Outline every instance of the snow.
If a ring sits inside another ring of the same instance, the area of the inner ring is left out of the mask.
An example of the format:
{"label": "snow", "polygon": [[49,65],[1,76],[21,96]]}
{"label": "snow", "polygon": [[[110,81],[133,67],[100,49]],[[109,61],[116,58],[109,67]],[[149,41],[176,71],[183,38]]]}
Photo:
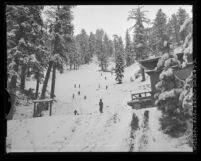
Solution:
{"label": "snow", "polygon": [[181,46],[177,47],[176,47],[173,52],[175,54],[181,53],[183,49],[182,48]]}
{"label": "snow", "polygon": [[182,25],[181,24],[179,32],[181,32],[186,29],[188,25],[192,22],[192,19],[190,18],[188,19],[186,19]]}
{"label": "snow", "polygon": [[[104,152],[130,151],[131,139],[131,129],[130,125],[133,113],[137,115],[139,119],[139,129],[135,131],[135,138],[131,143],[135,145],[133,151],[193,151],[186,144],[180,145],[182,141],[178,139],[169,138],[159,130],[160,126],[158,120],[160,113],[155,107],[146,109],[136,110],[131,109],[131,107],[127,105],[127,102],[131,100],[131,94],[143,91],[150,91],[150,81],[148,75],[146,75],[146,81],[142,82],[140,77],[132,82],[129,80],[132,75],[140,69],[139,64],[136,63],[125,69],[125,73],[122,84],[117,84],[115,80],[115,73],[106,72],[101,76],[100,68],[97,64],[97,59],[94,58],[92,63],[81,66],[79,70],[66,70],[63,74],[57,73],[56,80],[56,86],[55,93],[57,102],[53,103],[52,116],[48,116],[48,111],[44,113],[44,117],[32,118],[33,108],[33,104],[18,107],[13,120],[7,121],[7,152],[76,152]],[[149,110],[149,117],[148,126],[144,128],[144,111]],[[99,113],[99,107],[98,105],[100,97],[104,101],[103,114]],[[27,81],[26,88],[35,88],[36,82],[31,81]],[[73,111],[76,109],[80,115],[74,115]],[[114,63],[110,63],[109,69],[114,68]],[[48,84],[48,88],[50,92],[51,80]],[[73,93],[75,94],[75,99],[71,98]],[[82,95],[78,96],[78,91],[80,91]],[[105,88],[106,84],[108,87],[107,91]],[[83,98],[86,94],[86,100]],[[77,88],[80,83],[81,87]],[[76,88],[74,88],[74,84],[76,84]],[[105,81],[105,75],[107,78]],[[100,88],[98,87],[100,83]]]}

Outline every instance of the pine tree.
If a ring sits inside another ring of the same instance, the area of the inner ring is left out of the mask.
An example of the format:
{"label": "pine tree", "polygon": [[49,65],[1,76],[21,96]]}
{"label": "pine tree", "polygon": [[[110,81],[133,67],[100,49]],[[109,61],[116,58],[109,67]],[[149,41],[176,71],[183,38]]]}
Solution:
{"label": "pine tree", "polygon": [[193,42],[192,33],[193,35],[192,30],[192,18],[190,18],[186,20],[183,24],[180,29],[180,31],[181,33],[184,29],[187,33],[187,35],[186,35],[184,43],[182,45],[183,50],[184,54],[183,58],[184,60],[183,64],[182,65],[182,66],[186,66],[187,63],[192,62],[193,56],[192,57],[193,51]]}
{"label": "pine tree", "polygon": [[96,50],[96,54],[98,58],[100,66],[102,71],[106,71],[107,69],[108,61],[109,55],[110,57],[113,53],[113,48],[112,43],[111,39],[110,41],[107,35],[104,31],[103,29],[97,29],[96,32],[95,36],[96,38],[96,44],[95,46]]}
{"label": "pine tree", "polygon": [[166,27],[167,23],[166,25],[167,21],[167,17],[163,11],[161,10],[163,9],[159,9],[156,15],[156,17],[154,21],[154,25],[153,26],[154,30],[153,34],[155,35],[156,47],[156,51],[157,55],[161,55],[163,53],[162,48],[163,50],[164,39],[164,35],[167,35],[167,29],[166,31],[167,25]]}
{"label": "pine tree", "polygon": [[96,38],[96,54],[98,58],[98,61],[101,63],[99,63],[101,67],[101,70],[104,71],[104,67],[102,62],[104,61],[102,61],[103,55],[104,50],[103,52],[104,48],[103,50],[103,41],[104,33],[103,29],[97,29],[96,32],[95,36]]}
{"label": "pine tree", "polygon": [[179,25],[177,18],[177,17],[174,13],[171,18],[170,22],[172,29],[172,31],[173,35],[172,33],[173,41],[174,42],[175,42],[178,47],[180,44],[179,29],[180,28]]}
{"label": "pine tree", "polygon": [[73,29],[73,25],[71,23],[72,19],[73,19],[71,11],[72,6],[65,5],[63,6],[57,6],[56,11],[57,15],[55,25],[52,26],[52,32],[51,32],[55,38],[53,42],[54,47],[52,59],[53,61],[52,82],[50,97],[50,98],[54,98],[55,85],[56,77],[56,69],[57,69],[61,72],[63,71],[63,67],[65,63],[67,60],[65,53],[65,43],[69,43],[72,42]]}
{"label": "pine tree", "polygon": [[85,30],[83,29],[82,29],[80,34],[76,36],[76,39],[79,44],[80,48],[81,60],[82,64],[85,64],[90,62],[91,60],[91,56],[89,48],[89,38]]}
{"label": "pine tree", "polygon": [[[189,18],[189,16],[185,9],[179,8],[179,9],[176,16],[177,16],[179,26],[181,26],[185,21],[185,20]],[[186,37],[188,32],[185,30],[183,30],[180,34],[181,41],[183,41],[184,43],[185,37]]]}
{"label": "pine tree", "polygon": [[[43,45],[41,40],[43,33],[42,29],[43,25],[42,20],[40,16],[42,7],[40,6],[7,6],[7,26],[8,24],[7,30],[8,34],[7,35],[8,43],[12,42],[12,46],[11,48],[15,49],[19,51],[17,55],[14,56],[19,60],[16,60],[19,67],[20,73],[21,82],[20,86],[24,91],[25,86],[26,68],[31,65],[30,62],[31,58],[33,57],[35,53],[42,50]],[[38,45],[40,45],[40,49],[39,50]],[[8,44],[9,48],[11,46]],[[7,50],[10,51],[14,51],[12,50]]]}
{"label": "pine tree", "polygon": [[147,47],[149,53],[150,51],[149,55],[152,56],[156,56],[157,55],[156,52],[156,35],[154,33],[154,27],[148,27],[146,28],[146,32],[147,38],[146,36],[148,46],[147,44]]}
{"label": "pine tree", "polygon": [[78,69],[81,63],[81,51],[80,44],[76,41],[76,37],[75,40],[76,54],[74,56],[74,64],[75,62],[74,67],[76,69]]}
{"label": "pine tree", "polygon": [[19,5],[17,6],[9,5],[6,8],[7,33],[7,53],[8,57],[7,61],[8,69],[8,88],[10,92],[13,97],[12,113],[10,117],[11,120],[14,111],[15,105],[16,98],[15,100],[16,91],[18,87],[16,82],[19,80],[21,81],[20,86],[22,93],[25,88],[25,80],[28,68],[38,68],[39,71],[42,68],[44,63],[40,59],[43,57],[47,57],[46,49],[44,44],[43,35],[44,35],[43,24],[41,16],[41,11],[43,8],[43,6],[37,6],[31,5],[33,6],[25,5],[27,6]]}
{"label": "pine tree", "polygon": [[114,56],[116,60],[116,58],[119,45],[118,39],[119,39],[118,35],[113,35],[114,39],[113,38],[114,50]]}
{"label": "pine tree", "polygon": [[102,65],[101,66],[103,65],[103,70],[106,71],[107,70],[109,55],[109,39],[107,35],[108,34],[105,34],[103,40],[103,52],[101,56],[100,61]]}
{"label": "pine tree", "polygon": [[[187,137],[187,141],[191,147],[192,145],[193,147],[193,123],[196,123],[194,122],[193,121],[193,108],[197,108],[193,106],[195,105],[193,101],[194,100],[193,98],[195,94],[193,87],[194,83],[193,80],[197,80],[195,78],[196,74],[192,71],[190,75],[185,81],[184,89],[183,90],[180,96],[180,101],[182,105],[183,109],[184,117],[185,115],[185,121],[187,126],[186,133]],[[183,30],[184,28],[187,32],[188,30],[188,35],[186,37],[182,47],[183,47],[184,53],[183,60],[184,60],[182,65],[184,68],[187,64],[188,63],[192,63],[192,41],[193,41],[192,36],[192,20],[193,19],[189,18],[183,24],[180,29]],[[195,111],[194,112],[195,114]]]}
{"label": "pine tree", "polygon": [[[136,22],[134,26],[133,25],[134,31],[134,51],[136,55],[136,59],[138,60],[142,60],[148,57],[147,52],[147,46],[146,31],[143,25],[143,23],[148,23],[149,21],[150,20],[145,17],[145,12],[147,11],[143,11],[140,9],[144,6],[140,7],[139,8],[139,5],[137,9],[133,9],[130,13],[128,20],[132,19],[136,20]],[[144,68],[141,67],[142,79],[142,81],[145,81],[145,75]]]}
{"label": "pine tree", "polygon": [[112,40],[109,40],[108,44],[109,42],[109,56],[112,57],[114,56],[114,45]]}
{"label": "pine tree", "polygon": [[[72,16],[70,11],[71,11],[72,6],[69,6],[66,5],[62,6],[52,6],[51,9],[46,11],[46,15],[48,16],[47,22],[48,20],[48,34],[50,41],[50,53],[51,51],[48,68],[46,73],[43,85],[41,94],[40,99],[44,99],[45,98],[47,86],[51,71],[52,69],[52,82],[51,87],[50,98],[54,98],[55,97],[54,90],[55,92],[56,73],[56,69],[58,69],[61,73],[63,70],[63,68],[66,61],[67,63],[67,59],[65,43],[68,43],[72,41],[73,30],[73,26],[71,23],[73,17]],[[43,104],[39,104],[37,110],[38,108],[36,115],[40,115],[42,110],[43,110],[44,106]]]}
{"label": "pine tree", "polygon": [[96,40],[95,35],[91,32],[90,31],[89,42],[89,48],[90,56],[93,57],[91,56],[95,55],[95,50]]}
{"label": "pine tree", "polygon": [[101,53],[103,49],[103,41],[104,33],[103,29],[97,29],[95,34],[96,40],[96,53],[98,57],[98,53]]}
{"label": "pine tree", "polygon": [[134,63],[134,57],[132,51],[132,46],[130,36],[128,32],[128,29],[126,32],[126,42],[125,49],[126,61],[126,65],[129,66]]}
{"label": "pine tree", "polygon": [[116,76],[115,80],[119,82],[117,83],[120,84],[122,83],[122,78],[124,77],[123,72],[124,74],[124,49],[123,42],[121,38],[122,37],[117,37],[117,40],[115,40],[117,43],[115,51],[115,65],[116,63],[115,70]]}
{"label": "pine tree", "polygon": [[70,67],[71,70],[72,66],[74,66],[74,69],[77,69],[79,65],[80,61],[79,63],[80,56],[79,51],[81,49],[78,49],[78,45],[75,38],[73,38],[71,43],[69,43],[69,48],[68,46],[69,51],[68,49],[69,57],[69,59],[70,63],[69,61]]}
{"label": "pine tree", "polygon": [[182,81],[175,76],[173,72],[173,66],[179,66],[180,68],[180,63],[176,55],[172,55],[167,53],[165,53],[160,59],[157,65],[157,70],[161,71],[159,78],[159,82],[156,85],[156,89],[159,91],[155,95],[156,100],[155,103],[158,107],[158,108],[162,113],[162,117],[160,118],[161,128],[163,132],[174,137],[180,136],[185,131],[186,127],[185,121],[184,120],[183,109],[179,100],[180,95],[183,89],[183,81]]}

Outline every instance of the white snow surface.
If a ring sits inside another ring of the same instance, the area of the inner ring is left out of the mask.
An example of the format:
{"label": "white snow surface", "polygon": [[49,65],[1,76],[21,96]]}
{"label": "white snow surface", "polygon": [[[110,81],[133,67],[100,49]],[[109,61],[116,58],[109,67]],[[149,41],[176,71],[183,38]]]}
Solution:
{"label": "white snow surface", "polygon": [[[160,117],[160,113],[155,107],[146,109],[134,110],[126,103],[131,100],[131,94],[143,91],[150,91],[150,83],[149,78],[146,74],[147,80],[141,83],[141,77],[131,82],[130,78],[139,69],[139,65],[136,63],[126,68],[122,84],[116,84],[114,73],[104,72],[99,71],[100,68],[97,63],[97,59],[95,57],[90,64],[81,66],[80,70],[66,70],[63,74],[57,73],[56,80],[56,86],[55,93],[57,101],[53,105],[52,116],[48,116],[48,110],[43,117],[32,118],[33,112],[33,104],[26,106],[18,106],[13,120],[7,121],[7,138],[6,142],[7,148],[7,152],[109,152],[130,151],[131,141],[131,129],[130,125],[133,113],[137,115],[139,119],[139,129],[135,131],[136,138],[131,142],[134,143],[134,148],[132,151],[192,151],[192,149],[184,142],[182,138],[171,138],[161,132],[158,118]],[[143,128],[144,110],[149,110],[149,115],[148,128]],[[103,114],[99,113],[99,106],[98,104],[101,97],[104,105],[103,110]],[[34,88],[36,82],[31,81],[26,84],[26,88]],[[73,111],[76,109],[80,115],[74,115]],[[112,62],[109,67],[110,69],[115,66]],[[71,98],[73,93],[75,94],[75,99]],[[78,91],[80,91],[82,95],[78,96]],[[51,80],[48,85],[50,89]],[[104,88],[107,84],[108,89]],[[81,87],[77,88],[80,83]],[[74,88],[74,84],[76,84],[76,88]],[[85,94],[87,98],[84,100]],[[105,81],[105,75],[107,78]],[[100,83],[100,88],[98,87]]]}

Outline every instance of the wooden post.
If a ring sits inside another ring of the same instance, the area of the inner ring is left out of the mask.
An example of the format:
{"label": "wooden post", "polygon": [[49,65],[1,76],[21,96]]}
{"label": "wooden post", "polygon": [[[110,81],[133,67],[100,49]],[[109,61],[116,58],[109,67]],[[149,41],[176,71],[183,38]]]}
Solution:
{"label": "wooden post", "polygon": [[34,104],[34,113],[33,118],[36,114],[37,108],[36,104],[41,102],[44,103],[48,103],[48,109],[46,110],[49,110],[49,114],[51,117],[52,113],[52,105],[53,99],[43,99],[41,100],[33,100]]}
{"label": "wooden post", "polygon": [[49,116],[51,116],[52,112],[52,101],[48,102],[50,103],[50,107]]}
{"label": "wooden post", "polygon": [[36,102],[34,102],[34,106],[33,113],[33,117],[35,117],[36,106]]}

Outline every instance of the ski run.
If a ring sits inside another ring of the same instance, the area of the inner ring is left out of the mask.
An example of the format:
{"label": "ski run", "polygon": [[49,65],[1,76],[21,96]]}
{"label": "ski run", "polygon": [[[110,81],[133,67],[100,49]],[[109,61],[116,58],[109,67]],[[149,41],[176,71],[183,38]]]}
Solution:
{"label": "ski run", "polygon": [[[81,66],[79,70],[65,70],[63,74],[57,73],[55,94],[56,96],[56,102],[53,103],[51,117],[48,112],[43,113],[43,117],[39,117],[33,118],[33,103],[26,105],[22,105],[18,106],[14,116],[14,120],[7,121],[7,138],[6,140],[7,152],[122,152],[126,152],[130,151],[135,152],[150,152],[154,151],[158,152],[169,151],[180,151],[191,152],[192,150],[185,142],[185,138],[172,138],[162,133],[160,129],[159,118],[161,114],[157,107],[138,110],[131,109],[126,103],[131,100],[131,94],[151,90],[149,77],[146,74],[146,81],[142,82],[140,77],[132,82],[130,80],[139,69],[139,64],[137,63],[125,68],[125,71],[122,84],[117,84],[115,80],[115,73],[105,72],[101,72],[96,58],[93,58],[93,61],[89,64]],[[131,134],[131,124],[133,113],[138,117],[139,121],[138,123],[139,127]],[[27,81],[26,88],[35,87],[35,81],[31,80]],[[99,100],[103,99],[103,113],[99,113]],[[144,121],[144,112],[149,110],[149,115],[148,122]],[[49,91],[51,86],[50,78],[48,85]],[[109,70],[115,65],[110,63]],[[73,115],[75,109],[79,115]],[[80,90],[80,95],[77,94]],[[76,83],[76,89],[74,86]]]}

